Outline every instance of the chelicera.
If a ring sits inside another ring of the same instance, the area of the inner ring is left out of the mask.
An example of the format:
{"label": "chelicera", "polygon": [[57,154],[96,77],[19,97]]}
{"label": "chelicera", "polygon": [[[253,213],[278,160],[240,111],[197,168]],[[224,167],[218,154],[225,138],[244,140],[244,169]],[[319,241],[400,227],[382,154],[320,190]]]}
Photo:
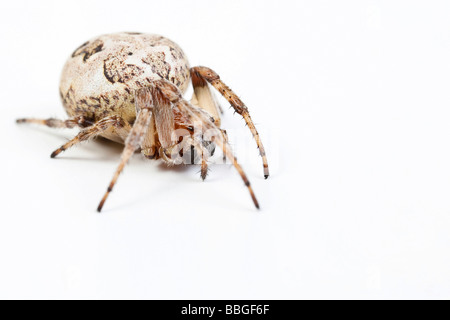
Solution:
{"label": "chelicera", "polygon": [[[34,123],[56,128],[80,128],[80,132],[72,139],[53,152],[50,156],[53,158],[76,144],[100,136],[124,144],[120,163],[98,207],[100,212],[124,167],[133,154],[138,150],[149,159],[161,159],[170,164],[178,164],[177,160],[187,148],[201,159],[201,177],[205,180],[208,169],[207,158],[211,156],[211,145],[217,145],[237,170],[249,191],[255,206],[259,208],[258,202],[245,173],[233,154],[228,144],[226,132],[220,128],[220,115],[222,111],[210,89],[210,85],[226,98],[236,112],[242,116],[256,141],[262,159],[265,179],[269,176],[268,163],[263,145],[246,106],[212,69],[200,66],[190,68],[187,58],[179,46],[167,38],[158,35],[137,33],[118,33],[100,36],[85,43],[75,50],[64,66],[60,84],[60,93],[64,108],[69,116],[69,120],[49,119],[18,119],[17,123]],[[194,91],[192,99],[188,101],[182,97],[191,81]]]}

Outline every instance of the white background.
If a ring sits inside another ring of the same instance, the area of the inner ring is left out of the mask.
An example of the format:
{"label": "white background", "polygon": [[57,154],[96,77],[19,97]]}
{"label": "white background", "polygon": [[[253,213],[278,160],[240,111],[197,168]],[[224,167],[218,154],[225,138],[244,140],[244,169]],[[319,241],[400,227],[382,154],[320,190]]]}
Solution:
{"label": "white background", "polygon": [[[450,5],[445,1],[76,1],[3,1],[0,5],[0,127],[1,133],[0,298],[185,298],[189,299],[410,298],[450,298]],[[119,31],[137,31],[163,34],[176,41],[185,51],[193,65],[211,66],[246,102],[266,144],[272,176],[265,182],[255,145],[241,118],[227,109],[223,121],[263,208],[256,212],[238,174],[229,165],[212,165],[208,181],[201,182],[197,167],[167,169],[163,163],[149,161],[137,154],[126,168],[101,215],[94,211],[117,165],[122,147],[112,143],[90,142],[65,152],[59,159],[50,159],[49,154],[77,132],[15,125],[15,117],[65,117],[58,95],[59,74],[66,58],[79,45],[95,35]]]}

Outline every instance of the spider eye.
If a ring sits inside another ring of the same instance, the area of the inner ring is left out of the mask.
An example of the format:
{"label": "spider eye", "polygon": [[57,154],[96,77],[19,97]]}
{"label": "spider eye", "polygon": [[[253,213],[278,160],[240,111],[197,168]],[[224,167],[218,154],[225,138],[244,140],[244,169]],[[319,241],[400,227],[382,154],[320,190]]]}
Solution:
{"label": "spider eye", "polygon": [[187,130],[192,131],[194,131],[194,127],[193,126],[189,126],[188,125]]}

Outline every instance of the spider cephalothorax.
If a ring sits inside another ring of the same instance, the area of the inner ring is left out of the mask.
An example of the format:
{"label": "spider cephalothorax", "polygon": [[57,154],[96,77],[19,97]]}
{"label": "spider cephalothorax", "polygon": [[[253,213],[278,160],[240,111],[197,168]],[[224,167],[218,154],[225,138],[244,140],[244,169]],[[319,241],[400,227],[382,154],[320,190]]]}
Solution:
{"label": "spider cephalothorax", "polygon": [[[257,131],[251,119],[247,108],[234,92],[223,83],[215,72],[205,67],[190,67],[188,61],[180,47],[169,39],[157,35],[137,33],[117,33],[104,35],[88,41],[75,50],[64,66],[61,78],[60,93],[63,105],[70,118],[66,121],[55,119],[18,119],[19,123],[37,123],[51,127],[70,128],[77,127],[81,129],[78,135],[52,153],[52,158],[78,143],[99,136],[125,144],[120,163],[108,188],[98,207],[100,212],[124,167],[134,152],[139,149],[148,159],[162,159],[170,164],[179,164],[188,149],[201,159],[201,177],[205,179],[207,171],[207,160],[212,155],[215,145],[222,149],[224,154],[237,169],[249,191],[256,207],[260,208],[246,175],[229,148],[225,130],[220,129],[220,116],[221,110],[210,89],[209,85],[218,90],[244,119],[255,139],[263,160],[264,178],[269,176],[268,166],[265,152]],[[188,86],[191,81],[195,92],[189,102],[182,97]]]}

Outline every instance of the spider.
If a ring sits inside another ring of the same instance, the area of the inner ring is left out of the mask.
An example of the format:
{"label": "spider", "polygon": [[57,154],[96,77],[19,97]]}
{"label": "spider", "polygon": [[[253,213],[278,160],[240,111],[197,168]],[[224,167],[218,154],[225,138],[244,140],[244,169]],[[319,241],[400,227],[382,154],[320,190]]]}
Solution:
{"label": "spider", "polygon": [[[262,159],[265,179],[269,176],[268,163],[263,145],[246,106],[212,69],[202,66],[190,67],[185,54],[177,44],[162,36],[151,34],[123,32],[103,35],[88,41],[74,51],[63,68],[60,85],[60,94],[64,108],[69,116],[68,120],[26,118],[17,120],[18,123],[33,123],[55,128],[80,128],[80,132],[72,139],[53,152],[50,156],[53,158],[76,144],[99,136],[124,144],[120,162],[108,187],[97,208],[100,212],[125,166],[134,153],[139,150],[148,159],[162,159],[169,164],[179,164],[179,156],[183,155],[183,150],[189,148],[201,158],[201,178],[205,180],[208,169],[207,158],[212,155],[210,145],[216,145],[223,150],[224,157],[228,158],[239,173],[249,192],[255,206],[259,209],[259,205],[246,174],[231,151],[228,144],[226,131],[220,128],[220,107],[210,89],[210,85],[219,91],[228,101],[237,113],[242,116],[256,141]],[[182,97],[188,86],[191,81],[194,91],[190,103]],[[204,132],[208,132],[208,141]]]}

